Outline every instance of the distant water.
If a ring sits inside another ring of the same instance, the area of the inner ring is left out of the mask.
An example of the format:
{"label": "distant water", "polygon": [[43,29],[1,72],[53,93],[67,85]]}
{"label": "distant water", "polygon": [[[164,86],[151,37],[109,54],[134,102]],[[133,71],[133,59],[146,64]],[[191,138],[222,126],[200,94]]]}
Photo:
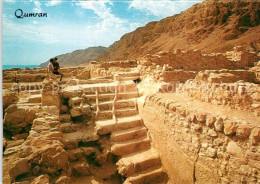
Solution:
{"label": "distant water", "polygon": [[31,69],[36,68],[38,68],[38,65],[2,65],[2,68],[3,70],[6,69],[18,68],[25,69],[27,67]]}

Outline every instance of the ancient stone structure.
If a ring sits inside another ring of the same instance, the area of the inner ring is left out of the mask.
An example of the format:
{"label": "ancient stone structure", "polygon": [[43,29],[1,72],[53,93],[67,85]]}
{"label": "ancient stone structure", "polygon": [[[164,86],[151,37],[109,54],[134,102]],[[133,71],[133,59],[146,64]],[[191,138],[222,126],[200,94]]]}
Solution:
{"label": "ancient stone structure", "polygon": [[[58,184],[73,183],[139,184],[150,183],[162,184],[191,183],[259,183],[260,163],[259,157],[260,127],[260,101],[258,56],[248,53],[238,46],[232,51],[220,54],[203,55],[198,51],[180,51],[160,53],[148,56],[140,61],[112,61],[108,63],[92,62],[85,67],[75,67],[61,68],[64,75],[63,81],[59,82],[59,76],[48,75],[40,69],[32,70],[10,70],[4,71],[4,119],[3,123],[4,133],[3,147],[4,151],[3,160],[3,183],[36,183],[54,183]],[[40,81],[37,77],[30,80],[30,86],[24,78],[18,84],[10,78],[13,73],[28,75],[44,73],[44,77]]]}

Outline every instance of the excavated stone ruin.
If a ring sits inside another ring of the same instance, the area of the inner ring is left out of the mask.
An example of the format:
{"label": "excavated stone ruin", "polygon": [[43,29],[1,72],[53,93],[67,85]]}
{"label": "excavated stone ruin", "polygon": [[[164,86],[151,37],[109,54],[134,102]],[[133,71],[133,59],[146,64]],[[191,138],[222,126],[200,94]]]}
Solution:
{"label": "excavated stone ruin", "polygon": [[[242,49],[236,49],[231,52],[219,54],[203,55],[196,51],[180,51],[160,53],[156,55],[146,57],[139,61],[92,62],[85,67],[62,68],[65,77],[63,81],[59,82],[59,76],[48,75],[42,70],[34,70],[4,71],[4,128],[3,183],[30,184],[51,183],[62,184],[66,183],[139,184],[206,183],[258,183],[260,170],[259,148],[260,134],[260,116],[259,57]],[[19,76],[30,75],[39,75],[43,77],[30,78],[30,83],[34,83],[40,86],[26,91],[27,77],[20,78],[20,84],[24,85],[17,94],[17,87],[12,89],[12,84],[16,84],[12,76],[15,72]],[[194,61],[186,59],[195,57]],[[202,64],[195,63],[201,59]]]}

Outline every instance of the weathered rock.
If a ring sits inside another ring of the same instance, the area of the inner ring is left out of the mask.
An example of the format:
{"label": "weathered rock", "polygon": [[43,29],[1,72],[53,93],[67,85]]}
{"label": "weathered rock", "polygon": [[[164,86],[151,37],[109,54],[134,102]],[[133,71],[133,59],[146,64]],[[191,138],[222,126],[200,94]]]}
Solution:
{"label": "weathered rock", "polygon": [[217,118],[216,122],[214,124],[216,131],[221,132],[223,131],[223,119],[221,118]]}
{"label": "weathered rock", "polygon": [[216,120],[216,118],[214,116],[210,115],[207,116],[206,124],[209,128],[210,127],[213,125]]}
{"label": "weathered rock", "polygon": [[28,109],[30,110],[26,111],[25,116],[26,117],[24,117],[26,122],[30,123],[34,122],[33,121],[36,117],[36,111],[33,109]]}
{"label": "weathered rock", "polygon": [[32,147],[24,145],[22,146],[21,147],[19,152],[19,156],[22,158],[24,158],[30,155],[31,153],[32,155],[32,150],[33,152]]}
{"label": "weathered rock", "polygon": [[194,125],[194,130],[197,132],[201,131],[203,127],[201,126],[203,125],[197,124]]}
{"label": "weathered rock", "polygon": [[70,177],[66,176],[62,176],[60,177],[56,180],[55,184],[70,184]]}
{"label": "weathered rock", "polygon": [[14,163],[14,166],[10,169],[10,173],[9,173],[10,175],[13,179],[18,176],[22,174],[24,174],[28,172],[29,172],[30,168],[31,167],[27,158],[23,158],[18,160]]}
{"label": "weathered rock", "polygon": [[89,165],[86,163],[77,163],[73,165],[73,168],[78,174],[83,175],[89,175],[90,174],[89,171]]}
{"label": "weathered rock", "polygon": [[217,132],[213,131],[215,130],[209,129],[207,133],[207,135],[211,136],[212,137],[217,137],[218,136]]}
{"label": "weathered rock", "polygon": [[21,139],[19,140],[15,140],[7,141],[7,145],[6,148],[8,148],[15,147],[20,145],[25,141]]}
{"label": "weathered rock", "polygon": [[4,149],[7,145],[7,142],[5,138],[3,136],[3,147]]}
{"label": "weathered rock", "polygon": [[22,128],[26,127],[28,123],[25,120],[25,116],[27,109],[28,111],[27,107],[18,107],[14,104],[10,106],[4,111],[6,112],[4,117],[3,126],[4,130],[8,131],[9,132],[13,135],[18,134],[22,131]]}
{"label": "weathered rock", "polygon": [[196,117],[197,120],[202,123],[205,123],[207,117],[206,114],[200,113],[198,113]]}
{"label": "weathered rock", "polygon": [[236,132],[236,136],[237,136],[242,139],[244,139],[248,138],[251,132],[251,127],[247,125],[239,125],[237,128]]}
{"label": "weathered rock", "polygon": [[260,141],[260,128],[255,128],[251,131],[250,140],[253,145],[258,145],[258,144]]}
{"label": "weathered rock", "polygon": [[13,140],[24,139],[26,139],[27,138],[29,134],[27,133],[21,133],[23,134],[18,134],[12,137]]}
{"label": "weathered rock", "polygon": [[80,160],[84,158],[82,149],[78,148],[70,150],[67,151],[69,156],[70,161],[71,160],[75,160],[73,161],[77,160]]}
{"label": "weathered rock", "polygon": [[239,155],[243,153],[241,153],[242,151],[240,147],[239,147],[237,143],[232,141],[233,142],[229,142],[226,149],[227,149],[227,152],[235,156],[239,156]]}
{"label": "weathered rock", "polygon": [[236,122],[226,122],[224,126],[224,133],[227,135],[231,135],[235,134],[237,129],[237,125]]}
{"label": "weathered rock", "polygon": [[14,153],[18,153],[20,149],[20,146],[16,146],[14,147],[6,148],[6,150],[4,152],[4,156],[8,156],[14,154]]}
{"label": "weathered rock", "polygon": [[71,117],[77,117],[82,115],[82,112],[80,108],[78,107],[70,110]]}
{"label": "weathered rock", "polygon": [[73,149],[78,147],[78,141],[76,140],[63,140],[63,145],[64,143],[65,148],[69,149]]}
{"label": "weathered rock", "polygon": [[193,113],[191,113],[191,114],[187,116],[187,121],[190,122],[195,122],[196,120],[196,115]]}
{"label": "weathered rock", "polygon": [[10,105],[14,103],[18,100],[17,93],[11,91],[7,89],[2,89],[2,94],[3,106],[3,110],[4,110]]}
{"label": "weathered rock", "polygon": [[31,184],[49,184],[49,176],[46,174],[42,175],[41,175],[33,180]]}
{"label": "weathered rock", "polygon": [[68,154],[60,145],[56,145],[54,144],[52,145],[48,145],[44,146],[36,152],[34,153],[32,161],[34,163],[43,166],[47,168],[52,168],[56,170],[54,171],[57,171],[61,169],[66,170],[68,159]]}
{"label": "weathered rock", "polygon": [[95,147],[83,147],[81,148],[82,150],[84,155],[87,156],[91,155],[92,154],[99,153],[99,150]]}
{"label": "weathered rock", "polygon": [[216,156],[217,150],[215,148],[209,147],[208,148],[206,152],[206,155],[212,158]]}

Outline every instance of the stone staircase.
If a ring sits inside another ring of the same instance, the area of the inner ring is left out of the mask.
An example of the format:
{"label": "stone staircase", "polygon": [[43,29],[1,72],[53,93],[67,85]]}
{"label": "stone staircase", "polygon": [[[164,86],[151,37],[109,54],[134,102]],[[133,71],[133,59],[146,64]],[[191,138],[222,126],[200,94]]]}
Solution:
{"label": "stone staircase", "polygon": [[[86,102],[92,111],[92,112],[96,112],[95,121],[95,130],[93,130],[91,126],[91,131],[95,132],[99,138],[110,136],[109,147],[105,148],[106,152],[112,152],[113,155],[117,155],[119,158],[118,162],[116,163],[118,172],[124,179],[124,184],[136,184],[157,183],[166,184],[168,180],[167,175],[163,171],[159,155],[151,146],[151,139],[143,123],[141,118],[138,113],[136,101],[139,96],[138,90],[136,86],[135,81],[139,79],[139,73],[126,73],[116,75],[119,80],[99,83],[94,83],[94,79],[89,83],[77,85],[77,88],[70,86],[64,89],[63,98],[68,99],[68,104],[70,108],[70,114],[61,114],[61,130],[63,133],[63,140],[65,144],[65,147],[71,157],[70,159],[72,170],[79,172],[77,168],[87,167],[87,163],[81,156],[86,148],[82,147],[79,142],[83,140],[84,141],[83,137],[88,135],[79,132],[84,132],[85,127],[76,123],[72,122],[73,114],[79,117]],[[74,134],[76,131],[79,135]],[[79,114],[75,113],[76,110]],[[79,174],[84,175],[84,173]]]}
{"label": "stone staircase", "polygon": [[[133,184],[158,183],[167,184],[167,176],[163,171],[159,155],[157,153],[151,146],[151,140],[147,131],[147,130],[138,114],[136,103],[136,99],[138,96],[138,91],[135,84],[131,81],[133,85],[122,93],[120,92],[121,86],[118,86],[119,91],[116,95],[112,92],[108,95],[103,94],[98,97],[100,101],[98,105],[100,110],[96,117],[97,133],[100,135],[111,134],[111,140],[113,144],[111,148],[112,153],[119,156],[119,161],[117,162],[119,174],[126,178],[123,184]],[[120,77],[121,85],[125,82],[130,83],[129,79],[138,79],[138,76],[121,75]],[[115,110],[114,114],[116,118],[113,118],[113,105]],[[115,101],[114,97],[117,96],[117,100]],[[94,109],[97,109],[97,103]]]}
{"label": "stone staircase", "polygon": [[27,97],[20,97],[17,103],[18,106],[34,106],[39,105],[40,107],[41,103],[41,99],[42,95],[40,90],[30,90],[29,93],[30,94],[22,95]]}

